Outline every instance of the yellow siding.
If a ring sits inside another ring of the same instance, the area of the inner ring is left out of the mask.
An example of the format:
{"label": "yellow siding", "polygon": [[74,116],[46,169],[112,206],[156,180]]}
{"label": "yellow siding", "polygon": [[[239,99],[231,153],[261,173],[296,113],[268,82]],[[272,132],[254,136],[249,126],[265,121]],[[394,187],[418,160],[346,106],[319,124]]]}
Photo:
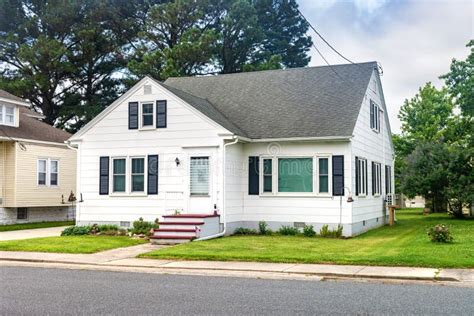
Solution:
{"label": "yellow siding", "polygon": [[[71,191],[76,195],[76,151],[63,146],[55,146],[29,143],[31,144],[24,144],[27,150],[23,150],[18,146],[16,146],[17,178],[15,192],[15,207],[53,206],[57,206],[61,205],[63,194],[66,204]],[[39,186],[37,183],[37,161],[41,158],[59,159],[59,186]]]}
{"label": "yellow siding", "polygon": [[3,188],[4,195],[3,206],[8,207],[14,207],[15,203],[15,188],[16,170],[15,166],[16,154],[16,143],[12,142],[3,142],[4,160],[4,182],[4,190]]}
{"label": "yellow siding", "polygon": [[[0,142],[0,199],[2,199],[4,195],[4,155],[4,151],[3,146],[4,148],[4,142]],[[0,201],[0,206],[2,206],[2,204]]]}

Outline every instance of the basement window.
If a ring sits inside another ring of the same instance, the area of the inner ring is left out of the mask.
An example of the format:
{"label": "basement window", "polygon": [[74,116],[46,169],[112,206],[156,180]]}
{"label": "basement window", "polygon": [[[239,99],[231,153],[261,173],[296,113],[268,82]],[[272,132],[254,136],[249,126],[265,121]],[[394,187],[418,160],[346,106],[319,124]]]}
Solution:
{"label": "basement window", "polygon": [[17,220],[27,220],[28,218],[28,209],[26,208],[18,208],[17,211]]}

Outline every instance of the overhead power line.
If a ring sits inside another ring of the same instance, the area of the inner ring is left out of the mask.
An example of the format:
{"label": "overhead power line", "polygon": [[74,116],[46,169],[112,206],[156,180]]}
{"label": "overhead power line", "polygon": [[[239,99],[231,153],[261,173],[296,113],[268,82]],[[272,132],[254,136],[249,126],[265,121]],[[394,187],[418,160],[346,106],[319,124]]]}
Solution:
{"label": "overhead power line", "polygon": [[298,11],[301,16],[306,22],[309,26],[321,39],[325,44],[342,58],[348,62],[352,64],[357,64],[355,63],[346,57],[332,46],[316,29],[303,14],[299,8],[297,8]]}

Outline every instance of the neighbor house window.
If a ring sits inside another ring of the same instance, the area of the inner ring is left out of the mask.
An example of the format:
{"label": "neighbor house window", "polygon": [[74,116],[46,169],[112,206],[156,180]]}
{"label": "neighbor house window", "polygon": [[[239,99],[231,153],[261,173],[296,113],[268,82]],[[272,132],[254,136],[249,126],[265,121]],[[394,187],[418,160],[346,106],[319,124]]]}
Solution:
{"label": "neighbor house window", "polygon": [[356,158],[356,195],[363,196],[367,195],[367,160],[363,158],[357,157]]}
{"label": "neighbor house window", "polygon": [[53,186],[57,186],[58,184],[59,166],[59,161],[57,160],[50,160],[50,168],[49,173],[50,177],[50,185]]}
{"label": "neighbor house window", "polygon": [[113,185],[113,192],[125,192],[126,190],[126,159],[124,158],[115,158],[111,161],[113,161],[113,179],[112,177]]}
{"label": "neighbor house window", "polygon": [[200,195],[205,195],[203,196],[209,195],[209,157],[191,157],[190,164],[190,194],[199,196]]}
{"label": "neighbor house window", "polygon": [[154,124],[154,104],[152,103],[143,103],[141,104],[142,108],[142,122],[141,126],[143,127],[147,127],[155,125]]}
{"label": "neighbor house window", "polygon": [[278,158],[278,192],[298,192],[300,193],[313,192],[313,157],[309,158]]}
{"label": "neighbor house window", "polygon": [[325,158],[318,158],[318,192],[321,193],[329,193],[329,158],[323,157]]}
{"label": "neighbor house window", "polygon": [[372,101],[370,101],[370,128],[377,132],[380,132],[380,126],[381,124],[380,119],[381,115],[381,111],[378,105]]}
{"label": "neighbor house window", "polygon": [[144,192],[145,188],[145,159],[143,158],[132,158],[131,161],[132,170],[131,171],[131,182],[132,192]]}
{"label": "neighbor house window", "polygon": [[272,186],[273,188],[272,181],[272,159],[263,159],[263,192],[272,192]]}
{"label": "neighbor house window", "polygon": [[38,185],[46,185],[47,171],[47,159],[39,159],[38,162]]}
{"label": "neighbor house window", "polygon": [[15,107],[11,106],[3,105],[0,104],[0,124],[9,125],[14,125],[15,123]]}
{"label": "neighbor house window", "polygon": [[28,218],[28,209],[23,207],[24,208],[18,208],[17,211],[17,220],[27,220]]}
{"label": "neighbor house window", "polygon": [[381,193],[381,165],[380,163],[372,162],[372,184],[373,194],[376,195],[380,195]]}

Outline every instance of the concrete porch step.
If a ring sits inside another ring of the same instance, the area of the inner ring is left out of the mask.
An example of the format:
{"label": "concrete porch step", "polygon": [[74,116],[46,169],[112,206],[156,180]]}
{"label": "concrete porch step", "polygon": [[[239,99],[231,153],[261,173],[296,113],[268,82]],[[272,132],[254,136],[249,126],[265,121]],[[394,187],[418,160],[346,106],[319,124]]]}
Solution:
{"label": "concrete porch step", "polygon": [[194,238],[197,237],[197,229],[195,228],[193,229],[154,229],[153,237],[157,237],[166,236],[170,235],[184,237],[190,237]]}
{"label": "concrete porch step", "polygon": [[163,223],[170,222],[177,222],[181,223],[194,222],[204,222],[206,219],[211,218],[219,218],[219,215],[211,214],[180,214],[176,215],[163,215],[164,221]]}
{"label": "concrete porch step", "polygon": [[188,242],[195,238],[195,236],[179,236],[174,234],[172,235],[152,236],[150,236],[150,242],[153,244],[162,244],[160,245],[167,244],[179,244]]}

